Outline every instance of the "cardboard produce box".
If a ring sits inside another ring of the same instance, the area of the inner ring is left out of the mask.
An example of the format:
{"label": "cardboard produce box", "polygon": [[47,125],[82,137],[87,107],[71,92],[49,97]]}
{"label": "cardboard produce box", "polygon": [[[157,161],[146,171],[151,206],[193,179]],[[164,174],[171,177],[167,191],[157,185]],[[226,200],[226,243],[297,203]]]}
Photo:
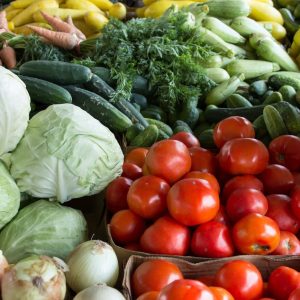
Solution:
{"label": "cardboard produce box", "polygon": [[270,256],[248,255],[240,255],[231,257],[206,261],[195,263],[190,262],[186,260],[173,257],[167,257],[149,256],[145,257],[141,256],[131,256],[126,263],[122,285],[124,297],[128,300],[134,300],[131,288],[131,277],[134,271],[141,263],[154,259],[165,259],[176,264],[182,272],[185,278],[189,278],[191,279],[202,276],[214,275],[217,271],[225,262],[235,260],[244,260],[253,263],[261,272],[264,280],[266,280],[272,271],[279,266],[287,266],[300,271],[300,256]]}

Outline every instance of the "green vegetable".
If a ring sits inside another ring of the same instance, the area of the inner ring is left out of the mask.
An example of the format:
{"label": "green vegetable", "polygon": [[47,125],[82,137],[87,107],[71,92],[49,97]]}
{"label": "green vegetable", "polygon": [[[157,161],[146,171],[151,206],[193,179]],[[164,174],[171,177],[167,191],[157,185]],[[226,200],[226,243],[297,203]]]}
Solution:
{"label": "green vegetable", "polygon": [[292,104],[296,106],[297,106],[296,98],[296,94],[297,94],[295,90],[292,86],[288,85],[283,85],[279,90],[279,91],[282,96],[283,100]]}
{"label": "green vegetable", "polygon": [[151,125],[156,125],[158,129],[162,131],[169,137],[173,134],[173,131],[171,127],[165,123],[155,119],[151,119],[147,118],[147,122]]}
{"label": "green vegetable", "polygon": [[125,135],[126,139],[129,143],[141,132],[145,129],[144,128],[141,124],[137,123],[133,124],[131,127],[130,126],[127,130]]}
{"label": "green vegetable", "polygon": [[266,127],[269,134],[272,139],[273,139],[281,135],[288,134],[288,131],[285,125],[284,121],[279,112],[276,108],[270,105],[268,105],[264,108],[263,112],[263,116]]}
{"label": "green vegetable", "polygon": [[284,24],[287,31],[293,34],[295,34],[300,27],[300,24],[296,22],[296,21],[290,10],[286,8],[281,8],[279,10],[284,20]]}
{"label": "green vegetable", "polygon": [[284,100],[280,92],[272,92],[271,94],[264,99],[263,103],[264,105],[280,102]]}
{"label": "green vegetable", "polygon": [[267,91],[268,89],[267,84],[265,80],[259,80],[252,82],[249,88],[250,93],[252,93],[258,96],[260,96],[264,95]]}
{"label": "green vegetable", "polygon": [[212,80],[216,83],[220,83],[224,81],[229,79],[230,77],[227,71],[221,68],[207,68],[205,71],[206,75]]}
{"label": "green vegetable", "polygon": [[122,173],[123,154],[119,145],[113,134],[103,125],[82,109],[72,104],[50,105],[46,110],[37,113],[30,121],[24,135],[11,157],[11,174],[15,179],[21,191],[38,198],[50,198],[55,199],[63,203],[71,199],[99,193],[115,178]]}
{"label": "green vegetable", "polygon": [[272,75],[268,80],[269,85],[270,85],[275,88],[279,89],[281,86],[285,85],[289,85],[293,87],[296,91],[300,90],[300,79],[295,78],[291,76],[284,75],[278,74],[274,74],[276,75]]}
{"label": "green vegetable", "polygon": [[159,132],[159,130],[156,125],[150,125],[147,127],[135,137],[134,138],[130,143],[130,146],[139,147],[149,147],[153,144],[155,143],[158,138]]}
{"label": "green vegetable", "polygon": [[238,94],[231,94],[226,100],[226,105],[228,108],[241,107],[251,107],[253,106],[250,101],[249,101],[244,97]]}
{"label": "green vegetable", "polygon": [[13,264],[26,257],[33,254],[53,256],[58,258],[65,259],[76,246],[87,239],[87,224],[81,212],[77,210],[44,200],[39,200],[21,209],[16,216],[0,233],[0,247],[8,261]]}

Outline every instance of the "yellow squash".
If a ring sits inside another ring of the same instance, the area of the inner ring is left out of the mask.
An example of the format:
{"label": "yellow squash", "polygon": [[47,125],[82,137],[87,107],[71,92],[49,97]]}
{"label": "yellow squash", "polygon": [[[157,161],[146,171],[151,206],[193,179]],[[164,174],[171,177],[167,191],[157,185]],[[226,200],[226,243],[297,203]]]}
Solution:
{"label": "yellow squash", "polygon": [[116,18],[120,20],[122,20],[126,18],[127,10],[125,5],[119,2],[112,5],[109,10],[109,16],[112,17]]}
{"label": "yellow squash", "polygon": [[101,12],[100,8],[98,8],[95,4],[90,1],[86,0],[67,0],[64,6],[64,8],[78,9],[82,10],[95,11]]}
{"label": "yellow squash", "polygon": [[[52,16],[56,16],[59,17],[64,20],[69,16],[73,17],[72,18],[72,19],[76,19],[83,18],[84,16],[87,12],[87,10],[72,9],[62,8],[50,8],[48,9],[43,9],[42,11]],[[35,22],[45,22],[45,20],[40,11],[37,12],[33,14],[33,18]]]}
{"label": "yellow squash", "polygon": [[31,25],[39,27],[44,27],[42,28],[50,29],[51,31],[52,27],[48,24],[46,23],[42,23],[38,22],[40,23],[30,23],[22,26],[16,27],[14,29],[14,33],[18,34],[29,35],[33,33],[32,29],[31,29],[26,25]]}
{"label": "yellow squash", "polygon": [[8,21],[10,21],[18,14],[23,10],[21,9],[14,9],[6,12],[6,17]]}
{"label": "yellow squash", "polygon": [[269,21],[278,23],[282,25],[283,25],[283,18],[280,12],[275,8],[265,3],[258,1],[254,0],[249,2],[250,7],[251,11],[250,13],[250,17],[257,21]]}
{"label": "yellow squash", "polygon": [[260,21],[262,22],[257,22],[260,24],[267,29],[267,28],[271,28],[271,33],[273,37],[277,40],[281,40],[285,37],[287,33],[285,27],[284,27],[280,24],[276,22],[266,21]]}
{"label": "yellow squash", "polygon": [[89,11],[84,17],[84,19],[86,23],[91,29],[95,31],[99,31],[108,23],[108,19],[104,16],[101,14],[94,11]]}
{"label": "yellow squash", "polygon": [[107,0],[90,0],[90,2],[91,2],[96,5],[96,6],[102,10],[106,10],[105,11],[110,9],[112,7],[113,3],[111,1]]}

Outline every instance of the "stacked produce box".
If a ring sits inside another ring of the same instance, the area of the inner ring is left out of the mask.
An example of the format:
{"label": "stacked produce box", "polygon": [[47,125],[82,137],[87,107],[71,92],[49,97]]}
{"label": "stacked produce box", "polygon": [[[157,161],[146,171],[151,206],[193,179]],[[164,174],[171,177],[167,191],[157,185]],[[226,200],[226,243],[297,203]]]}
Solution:
{"label": "stacked produce box", "polygon": [[[201,0],[197,1],[145,0],[135,8],[105,0],[15,0],[0,11],[0,93],[0,171],[1,175],[0,270],[2,300],[16,299],[136,299],[140,300],[223,299],[300,299],[299,259],[300,197],[300,86],[299,57],[300,45],[299,4],[292,0]],[[251,284],[246,280],[250,275],[253,280]]]}

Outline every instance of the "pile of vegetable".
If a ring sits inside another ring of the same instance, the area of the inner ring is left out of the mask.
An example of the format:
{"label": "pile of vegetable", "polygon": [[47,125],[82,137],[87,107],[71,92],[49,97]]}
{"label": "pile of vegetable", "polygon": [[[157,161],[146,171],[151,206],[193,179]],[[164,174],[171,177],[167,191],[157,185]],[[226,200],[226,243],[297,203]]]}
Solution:
{"label": "pile of vegetable", "polygon": [[184,300],[186,299],[195,300],[201,299],[205,300],[222,299],[227,300],[258,299],[262,299],[294,300],[299,299],[300,292],[299,277],[299,272],[294,268],[286,266],[280,266],[276,267],[272,270],[268,270],[269,276],[265,279],[262,273],[257,266],[250,261],[238,259],[225,262],[217,269],[214,275],[202,276],[193,276],[191,279],[191,274],[184,275],[177,264],[171,261],[163,259],[150,259],[137,266],[132,275],[132,291],[136,300],[147,300],[155,299],[159,300],[172,299]]}

